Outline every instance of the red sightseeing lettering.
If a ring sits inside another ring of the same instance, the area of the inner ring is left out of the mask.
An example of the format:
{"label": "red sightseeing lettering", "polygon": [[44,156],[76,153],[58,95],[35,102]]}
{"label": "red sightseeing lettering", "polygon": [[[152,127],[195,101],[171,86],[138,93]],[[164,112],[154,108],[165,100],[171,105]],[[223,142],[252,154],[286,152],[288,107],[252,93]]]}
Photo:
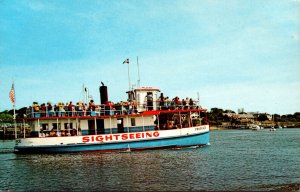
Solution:
{"label": "red sightseeing lettering", "polygon": [[122,140],[127,140],[128,139],[128,135],[126,134],[122,134],[121,138],[122,136]]}
{"label": "red sightseeing lettering", "polygon": [[129,134],[130,139],[135,139],[134,134]]}
{"label": "red sightseeing lettering", "polygon": [[158,133],[157,131],[153,133],[154,138],[155,137],[159,137],[159,131]]}
{"label": "red sightseeing lettering", "polygon": [[87,135],[86,137],[82,137],[82,142],[86,142],[85,143],[90,141],[89,137]]}
{"label": "red sightseeing lettering", "polygon": [[118,140],[119,140],[119,136],[121,135],[114,135],[115,139]]}
{"label": "red sightseeing lettering", "polygon": [[94,139],[96,139],[96,141],[103,142],[103,137],[102,136],[98,136]]}
{"label": "red sightseeing lettering", "polygon": [[106,141],[110,140],[114,140],[113,139],[112,135],[106,135],[105,138]]}
{"label": "red sightseeing lettering", "polygon": [[146,133],[146,137],[149,138],[147,137],[152,137],[152,133],[150,132],[151,133],[147,132]]}
{"label": "red sightseeing lettering", "polygon": [[140,133],[136,133],[136,138],[138,138],[136,139],[141,138],[141,134]]}

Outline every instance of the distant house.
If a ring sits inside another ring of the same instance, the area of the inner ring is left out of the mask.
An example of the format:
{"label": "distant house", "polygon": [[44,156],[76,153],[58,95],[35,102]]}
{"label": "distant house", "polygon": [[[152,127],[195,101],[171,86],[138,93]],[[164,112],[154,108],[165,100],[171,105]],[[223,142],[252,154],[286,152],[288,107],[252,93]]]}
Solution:
{"label": "distant house", "polygon": [[237,119],[238,118],[238,114],[234,113],[223,113],[223,116],[225,116]]}
{"label": "distant house", "polygon": [[254,115],[252,114],[238,114],[238,119],[242,122],[250,122],[254,121]]}
{"label": "distant house", "polygon": [[253,114],[241,113],[243,114],[229,113],[223,113],[224,116],[226,116],[241,120],[254,120],[254,116]]}
{"label": "distant house", "polygon": [[266,115],[266,116],[270,122],[272,120],[273,116],[267,113],[259,113],[258,116],[262,115]]}

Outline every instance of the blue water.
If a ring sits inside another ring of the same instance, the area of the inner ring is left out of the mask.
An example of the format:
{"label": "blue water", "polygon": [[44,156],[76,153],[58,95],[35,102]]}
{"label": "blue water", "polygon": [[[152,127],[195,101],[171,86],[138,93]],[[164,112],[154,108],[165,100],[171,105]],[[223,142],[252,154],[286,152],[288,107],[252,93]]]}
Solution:
{"label": "blue water", "polygon": [[300,184],[300,128],[294,129],[283,129],[272,132],[268,130],[253,131],[249,130],[228,130],[211,132],[210,146],[199,148],[156,150],[136,152],[114,153],[90,153],[47,155],[17,155],[12,153],[14,141],[0,141],[0,190],[24,191],[96,191],[110,190],[123,191],[189,191],[193,190],[244,191],[266,191],[293,184]]}

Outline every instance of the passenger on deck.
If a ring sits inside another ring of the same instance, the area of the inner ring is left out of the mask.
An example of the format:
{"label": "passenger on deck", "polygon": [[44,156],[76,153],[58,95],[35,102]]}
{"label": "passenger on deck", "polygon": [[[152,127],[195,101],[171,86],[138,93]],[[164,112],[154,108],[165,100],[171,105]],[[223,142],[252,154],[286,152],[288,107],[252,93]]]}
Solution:
{"label": "passenger on deck", "polygon": [[77,133],[76,129],[71,129],[71,136],[76,136],[77,134]]}
{"label": "passenger on deck", "polygon": [[128,113],[126,108],[125,107],[125,103],[121,102],[121,114],[127,114]]}
{"label": "passenger on deck", "polygon": [[81,116],[83,115],[83,111],[82,113],[83,109],[83,105],[81,101],[79,101],[77,105],[78,105],[77,108],[78,106],[77,112],[78,110],[78,115]]}
{"label": "passenger on deck", "polygon": [[150,111],[153,110],[153,95],[151,94],[147,94],[146,99],[147,107],[146,105],[147,109],[148,110]]}
{"label": "passenger on deck", "polygon": [[53,108],[54,108],[54,112],[55,116],[59,116],[59,107],[55,104]]}
{"label": "passenger on deck", "polygon": [[114,115],[114,111],[116,109],[112,106],[114,106],[114,103],[110,101],[106,101],[105,114],[106,115]]}
{"label": "passenger on deck", "polygon": [[192,98],[190,98],[189,101],[189,105],[190,109],[193,109],[194,107],[194,103]]}
{"label": "passenger on deck", "polygon": [[71,100],[70,103],[68,105],[68,116],[74,116],[73,109],[73,105]]}
{"label": "passenger on deck", "polygon": [[94,102],[94,100],[91,100],[89,103],[89,108],[91,111],[95,111],[96,106]]}
{"label": "passenger on deck", "polygon": [[33,102],[33,106],[31,107],[33,107],[34,117],[40,117],[40,112],[39,114],[40,109],[40,105],[39,107],[38,102]]}
{"label": "passenger on deck", "polygon": [[182,103],[181,101],[182,107],[180,108],[185,109],[187,103],[185,99],[182,99]]}
{"label": "passenger on deck", "polygon": [[53,130],[55,129],[52,129],[49,134],[50,137],[54,137],[57,136],[55,131]]}
{"label": "passenger on deck", "polygon": [[88,106],[85,102],[83,105],[83,116],[87,116],[89,114],[88,110]]}
{"label": "passenger on deck", "polygon": [[178,109],[180,109],[180,104],[181,104],[180,100],[178,96],[177,95],[174,99],[175,104],[175,108]]}
{"label": "passenger on deck", "polygon": [[59,113],[58,111],[58,116],[64,116],[65,114],[64,103],[63,102],[59,102],[58,105],[58,109]]}
{"label": "passenger on deck", "polygon": [[54,112],[53,108],[51,104],[51,102],[47,102],[47,104],[48,116],[51,116],[49,117],[54,116]]}
{"label": "passenger on deck", "polygon": [[41,116],[44,117],[46,116],[46,106],[44,102],[42,105],[41,103],[40,110]]}
{"label": "passenger on deck", "polygon": [[184,107],[185,109],[189,109],[189,98],[187,96],[185,100],[186,103]]}
{"label": "passenger on deck", "polygon": [[102,109],[100,105],[97,105],[95,110],[96,112],[96,116],[100,116],[101,114],[101,109]]}
{"label": "passenger on deck", "polygon": [[133,109],[132,105],[129,105],[128,110],[128,114],[132,114],[134,110]]}
{"label": "passenger on deck", "polygon": [[165,99],[163,95],[163,93],[161,93],[159,99],[159,105],[161,110],[164,109],[165,109]]}
{"label": "passenger on deck", "polygon": [[96,105],[94,104],[94,100],[92,100],[89,102],[89,106],[88,110],[90,111],[90,115],[92,116],[96,116],[95,109],[96,109]]}
{"label": "passenger on deck", "polygon": [[165,97],[164,100],[166,110],[167,109],[169,109],[171,104],[171,99],[170,101],[169,97]]}
{"label": "passenger on deck", "polygon": [[65,116],[69,116],[69,110],[68,109],[69,103],[67,102],[65,106],[64,104]]}

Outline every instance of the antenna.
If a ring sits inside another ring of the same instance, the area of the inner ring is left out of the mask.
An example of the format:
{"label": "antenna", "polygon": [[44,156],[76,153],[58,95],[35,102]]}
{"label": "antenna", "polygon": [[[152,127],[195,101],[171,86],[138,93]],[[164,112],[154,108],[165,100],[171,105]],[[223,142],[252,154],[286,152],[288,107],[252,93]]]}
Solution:
{"label": "antenna", "polygon": [[137,61],[138,75],[138,81],[137,86],[139,89],[140,85],[140,73],[139,69],[138,56],[137,57]]}

